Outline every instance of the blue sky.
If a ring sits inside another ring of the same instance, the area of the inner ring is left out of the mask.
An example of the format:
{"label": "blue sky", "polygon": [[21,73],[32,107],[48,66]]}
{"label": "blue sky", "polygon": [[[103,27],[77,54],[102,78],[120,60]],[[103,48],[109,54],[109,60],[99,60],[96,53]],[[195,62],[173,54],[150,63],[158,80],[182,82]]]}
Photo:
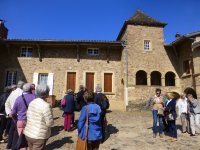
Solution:
{"label": "blue sky", "polygon": [[70,40],[116,40],[118,34],[125,20],[129,19],[134,14],[137,9],[139,9],[150,16],[160,21],[168,23],[164,30],[165,32],[165,42],[168,43],[174,40],[174,35],[178,32],[181,34],[185,34],[197,31],[200,31],[200,13],[199,8],[200,4],[200,0],[0,0],[0,19],[6,20],[5,24],[9,30],[8,38],[13,39],[13,38],[26,39],[47,39]]}

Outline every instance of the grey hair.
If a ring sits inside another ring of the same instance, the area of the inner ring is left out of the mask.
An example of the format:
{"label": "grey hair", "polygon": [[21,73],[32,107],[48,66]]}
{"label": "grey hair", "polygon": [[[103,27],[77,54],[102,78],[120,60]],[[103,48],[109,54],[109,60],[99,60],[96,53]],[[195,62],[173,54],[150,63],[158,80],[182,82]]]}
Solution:
{"label": "grey hair", "polygon": [[33,85],[29,83],[25,83],[23,86],[23,91],[26,92],[30,92],[31,90],[31,85]]}
{"label": "grey hair", "polygon": [[102,89],[100,84],[97,84],[96,88],[96,92],[102,92]]}
{"label": "grey hair", "polygon": [[48,85],[46,85],[40,84],[42,85],[37,85],[36,90],[37,96],[41,98],[46,96],[50,94],[49,93],[50,89]]}
{"label": "grey hair", "polygon": [[22,81],[18,81],[17,85],[17,89],[18,88],[22,89],[23,85],[26,83]]}

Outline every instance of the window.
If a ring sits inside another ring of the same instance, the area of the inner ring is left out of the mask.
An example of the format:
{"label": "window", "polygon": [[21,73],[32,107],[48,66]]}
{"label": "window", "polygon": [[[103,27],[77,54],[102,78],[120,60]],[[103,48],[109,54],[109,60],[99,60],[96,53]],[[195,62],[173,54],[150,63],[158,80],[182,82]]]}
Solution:
{"label": "window", "polygon": [[150,48],[151,44],[150,46],[150,40],[144,40],[144,49],[145,51],[149,51],[151,47]]}
{"label": "window", "polygon": [[112,92],[112,73],[104,73],[104,92]]}
{"label": "window", "polygon": [[183,63],[183,72],[187,74],[190,74],[190,64],[189,60],[185,60]]}
{"label": "window", "polygon": [[9,86],[13,84],[16,84],[17,76],[17,71],[7,71],[6,82],[6,86]]}
{"label": "window", "polygon": [[32,57],[32,53],[33,49],[32,47],[22,47],[21,50],[21,55],[19,56],[24,57]]}
{"label": "window", "polygon": [[87,51],[88,55],[92,56],[96,56],[99,55],[99,49],[97,48],[88,48]]}
{"label": "window", "polygon": [[38,83],[39,84],[47,85],[48,78],[48,74],[42,73],[43,74],[39,74]]}
{"label": "window", "polygon": [[48,85],[50,89],[49,94],[49,95],[53,95],[54,80],[54,73],[33,73],[33,85],[34,83],[36,88],[38,85],[39,84]]}

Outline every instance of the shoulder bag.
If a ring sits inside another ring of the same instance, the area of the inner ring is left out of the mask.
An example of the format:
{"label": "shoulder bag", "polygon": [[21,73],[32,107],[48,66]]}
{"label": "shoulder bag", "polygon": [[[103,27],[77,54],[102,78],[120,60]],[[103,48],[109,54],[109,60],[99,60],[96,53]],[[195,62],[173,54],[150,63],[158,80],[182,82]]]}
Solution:
{"label": "shoulder bag", "polygon": [[85,139],[83,140],[78,136],[76,147],[76,150],[87,150],[88,148],[87,147],[87,143],[88,129],[88,119],[89,121],[88,116],[88,106],[86,106],[86,130]]}

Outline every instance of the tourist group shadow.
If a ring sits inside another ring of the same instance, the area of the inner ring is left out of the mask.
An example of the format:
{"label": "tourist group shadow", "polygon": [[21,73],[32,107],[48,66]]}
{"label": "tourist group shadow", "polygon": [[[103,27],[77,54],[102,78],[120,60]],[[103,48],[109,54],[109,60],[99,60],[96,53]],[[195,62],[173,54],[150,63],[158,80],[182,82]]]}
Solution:
{"label": "tourist group shadow", "polygon": [[108,124],[106,128],[105,137],[105,142],[108,138],[109,140],[109,138],[111,134],[115,134],[120,131],[116,128],[116,127],[111,124]]}
{"label": "tourist group shadow", "polygon": [[73,137],[69,136],[71,137],[65,137],[60,140],[53,141],[53,142],[48,144],[46,147],[47,150],[49,150],[61,148],[64,144],[69,143],[74,143],[74,141],[70,139]]}

